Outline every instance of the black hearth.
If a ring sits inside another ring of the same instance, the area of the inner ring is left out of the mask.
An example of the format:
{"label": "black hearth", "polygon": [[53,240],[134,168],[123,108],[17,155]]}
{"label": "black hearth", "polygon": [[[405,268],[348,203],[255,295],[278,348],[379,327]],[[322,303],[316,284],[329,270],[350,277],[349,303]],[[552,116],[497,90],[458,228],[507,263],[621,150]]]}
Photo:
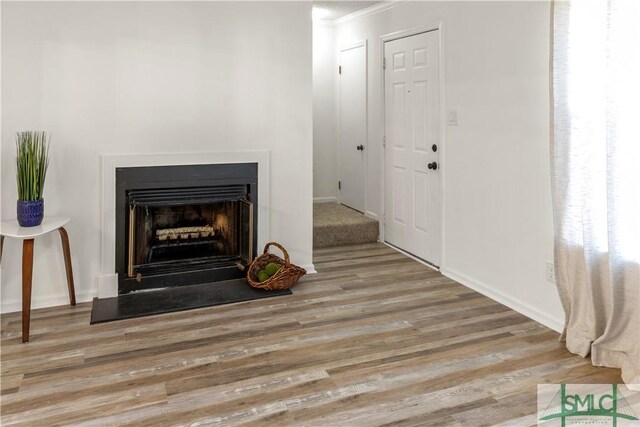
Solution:
{"label": "black hearth", "polygon": [[216,282],[244,277],[246,268],[256,255],[257,237],[257,163],[174,166],[117,168],[116,173],[116,266],[119,284],[119,295],[138,290]]}

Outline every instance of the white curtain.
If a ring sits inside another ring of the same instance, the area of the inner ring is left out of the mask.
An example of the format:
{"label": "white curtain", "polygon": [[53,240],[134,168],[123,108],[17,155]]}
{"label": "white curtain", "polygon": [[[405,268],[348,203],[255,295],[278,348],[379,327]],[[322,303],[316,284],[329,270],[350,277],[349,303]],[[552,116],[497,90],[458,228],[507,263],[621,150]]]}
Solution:
{"label": "white curtain", "polygon": [[553,97],[552,178],[554,211],[556,279],[566,316],[563,337],[569,350],[584,357],[590,354],[593,365],[621,368],[623,381],[635,389],[640,389],[640,40],[640,0],[571,0],[553,2]]}

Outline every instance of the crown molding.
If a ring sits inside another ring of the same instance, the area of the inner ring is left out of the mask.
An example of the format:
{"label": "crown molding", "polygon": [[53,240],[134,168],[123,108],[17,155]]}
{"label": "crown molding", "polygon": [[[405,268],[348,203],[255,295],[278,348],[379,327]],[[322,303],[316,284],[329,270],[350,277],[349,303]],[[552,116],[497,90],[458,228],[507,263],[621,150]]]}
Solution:
{"label": "crown molding", "polygon": [[357,19],[373,15],[393,8],[401,4],[406,3],[411,0],[394,0],[390,1],[385,1],[357,11],[339,18],[333,21],[334,25],[340,25],[351,21]]}
{"label": "crown molding", "polygon": [[317,20],[313,20],[313,24],[318,26],[325,27],[335,27],[335,22],[330,20],[318,19]]}

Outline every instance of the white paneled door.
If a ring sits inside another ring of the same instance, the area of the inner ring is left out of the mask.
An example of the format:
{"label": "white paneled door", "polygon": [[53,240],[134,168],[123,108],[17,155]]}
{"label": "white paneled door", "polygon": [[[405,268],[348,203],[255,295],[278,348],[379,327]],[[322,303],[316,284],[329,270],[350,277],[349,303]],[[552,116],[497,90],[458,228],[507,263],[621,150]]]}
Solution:
{"label": "white paneled door", "polygon": [[387,242],[439,267],[441,252],[441,240],[440,236],[441,214],[439,145],[439,31],[430,31],[384,43],[385,126],[385,190],[384,235]]}
{"label": "white paneled door", "polygon": [[366,43],[361,43],[340,50],[340,143],[338,155],[339,202],[364,213],[365,207],[366,117],[366,91],[367,87],[366,58]]}

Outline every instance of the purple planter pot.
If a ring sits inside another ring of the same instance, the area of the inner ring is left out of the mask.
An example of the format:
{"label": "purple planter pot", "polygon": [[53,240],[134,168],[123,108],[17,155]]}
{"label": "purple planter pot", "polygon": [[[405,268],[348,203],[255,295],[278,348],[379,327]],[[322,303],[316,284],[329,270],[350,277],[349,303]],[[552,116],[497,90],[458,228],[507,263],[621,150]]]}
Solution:
{"label": "purple planter pot", "polygon": [[38,199],[40,200],[29,201],[17,200],[17,221],[21,227],[33,227],[41,224],[44,216],[44,199]]}

